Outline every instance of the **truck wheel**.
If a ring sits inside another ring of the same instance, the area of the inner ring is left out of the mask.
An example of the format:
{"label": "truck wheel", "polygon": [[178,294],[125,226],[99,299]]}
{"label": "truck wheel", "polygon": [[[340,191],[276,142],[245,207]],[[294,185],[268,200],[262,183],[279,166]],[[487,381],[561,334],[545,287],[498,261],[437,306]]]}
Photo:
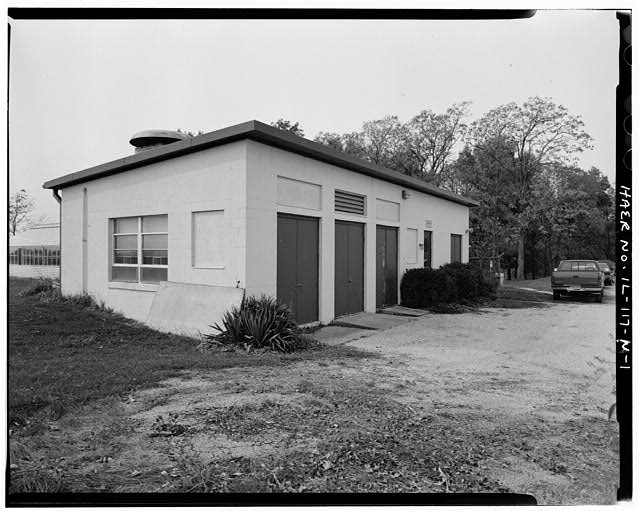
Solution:
{"label": "truck wheel", "polygon": [[553,291],[553,299],[556,300],[560,299],[560,292],[558,291]]}
{"label": "truck wheel", "polygon": [[597,303],[602,303],[603,301],[603,293],[601,293],[597,295],[595,299]]}

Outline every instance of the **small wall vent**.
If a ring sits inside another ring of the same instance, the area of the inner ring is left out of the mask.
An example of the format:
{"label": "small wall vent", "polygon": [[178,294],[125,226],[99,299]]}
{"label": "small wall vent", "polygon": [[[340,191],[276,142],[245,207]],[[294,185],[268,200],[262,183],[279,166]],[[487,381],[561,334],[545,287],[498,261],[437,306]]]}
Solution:
{"label": "small wall vent", "polygon": [[336,190],[335,193],[335,211],[353,214],[362,215],[366,215],[366,197],[362,195]]}

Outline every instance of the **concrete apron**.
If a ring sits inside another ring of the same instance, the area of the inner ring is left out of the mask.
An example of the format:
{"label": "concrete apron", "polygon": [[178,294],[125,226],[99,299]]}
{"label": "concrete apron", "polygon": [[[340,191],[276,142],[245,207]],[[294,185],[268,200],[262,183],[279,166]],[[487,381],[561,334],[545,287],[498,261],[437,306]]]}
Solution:
{"label": "concrete apron", "polygon": [[155,294],[152,305],[146,320],[147,325],[160,331],[200,338],[203,334],[216,333],[211,325],[221,323],[223,314],[234,306],[240,306],[244,296],[244,289],[240,288],[169,282],[161,282]]}
{"label": "concrete apron", "polygon": [[413,317],[420,317],[426,315],[427,313],[426,311],[417,309],[410,308],[398,305],[395,305],[387,307],[378,310],[378,313],[390,314],[395,315]]}
{"label": "concrete apron", "polygon": [[[330,345],[342,345],[354,340],[364,338],[372,335],[377,331],[386,330],[415,321],[419,317],[416,315],[406,315],[382,313],[373,313],[361,312],[361,313],[344,316],[337,318],[331,325],[325,326],[314,332],[312,336],[321,342]],[[422,316],[427,312],[421,312]]]}

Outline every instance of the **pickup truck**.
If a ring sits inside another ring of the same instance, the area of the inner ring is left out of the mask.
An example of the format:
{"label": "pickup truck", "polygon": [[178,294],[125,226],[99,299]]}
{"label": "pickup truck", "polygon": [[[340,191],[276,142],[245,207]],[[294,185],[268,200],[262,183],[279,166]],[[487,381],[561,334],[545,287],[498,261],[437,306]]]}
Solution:
{"label": "pickup truck", "polygon": [[553,292],[553,299],[559,299],[562,295],[577,294],[584,294],[595,295],[596,302],[602,303],[604,287],[604,275],[595,260],[563,260],[554,271],[551,278],[551,285]]}

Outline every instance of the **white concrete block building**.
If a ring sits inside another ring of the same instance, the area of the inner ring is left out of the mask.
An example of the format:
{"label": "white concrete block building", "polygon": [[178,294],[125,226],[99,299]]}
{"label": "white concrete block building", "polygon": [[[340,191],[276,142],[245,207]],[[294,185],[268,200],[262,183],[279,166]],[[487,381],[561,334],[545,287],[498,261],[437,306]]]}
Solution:
{"label": "white concrete block building", "polygon": [[43,186],[52,190],[61,203],[61,286],[64,294],[86,292],[129,317],[143,321],[147,320],[161,282],[245,289],[247,294],[270,294],[290,304],[299,323],[329,322],[338,316],[361,311],[373,312],[380,306],[398,303],[400,280],[406,269],[427,265],[437,267],[450,261],[468,261],[469,233],[469,210],[476,202],[253,120],[249,122],[199,136],[144,150],[133,155],[46,182]]}

